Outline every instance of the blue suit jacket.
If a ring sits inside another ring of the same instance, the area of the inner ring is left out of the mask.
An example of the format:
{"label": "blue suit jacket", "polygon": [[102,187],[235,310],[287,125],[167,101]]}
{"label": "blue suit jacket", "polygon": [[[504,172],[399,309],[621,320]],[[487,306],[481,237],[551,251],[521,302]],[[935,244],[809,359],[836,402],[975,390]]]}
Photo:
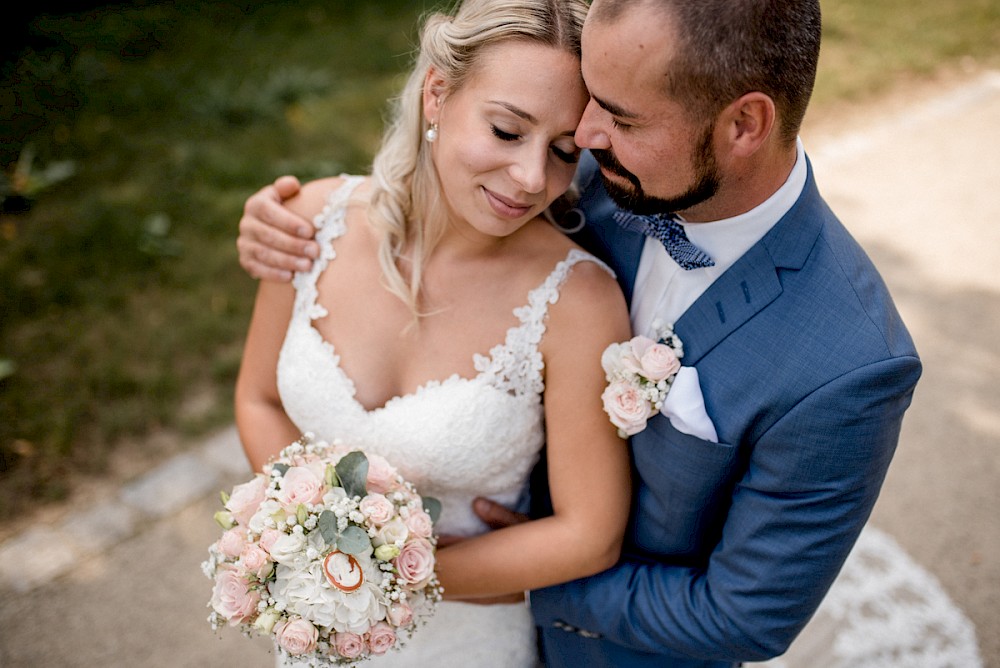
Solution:
{"label": "blue suit jacket", "polygon": [[[674,325],[685,347],[684,364],[697,367],[707,409],[721,441],[713,444],[678,432],[660,415],[630,441],[637,494],[624,553],[619,565],[595,576],[530,593],[548,666],[718,666],[780,655],[814,613],[869,516],[897,443],[901,422],[921,370],[915,347],[875,267],[820,197],[810,168],[804,191],[791,210],[700,297]],[[611,220],[614,209],[592,164],[581,166],[582,206],[589,220],[583,243],[611,263],[629,300],[644,239]]]}

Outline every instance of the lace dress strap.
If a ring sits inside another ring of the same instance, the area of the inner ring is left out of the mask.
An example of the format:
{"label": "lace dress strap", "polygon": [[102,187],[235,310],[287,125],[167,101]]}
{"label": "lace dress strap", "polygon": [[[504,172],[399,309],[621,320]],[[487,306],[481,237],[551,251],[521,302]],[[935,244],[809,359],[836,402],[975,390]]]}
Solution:
{"label": "lace dress strap", "polygon": [[514,309],[514,314],[522,324],[508,330],[505,342],[492,348],[488,355],[475,355],[474,363],[480,377],[494,386],[515,396],[534,395],[539,401],[544,388],[543,376],[544,361],[538,347],[546,329],[546,321],[549,305],[558,302],[560,289],[573,267],[581,261],[596,263],[613,277],[614,273],[606,264],[594,256],[578,249],[571,249],[565,259],[559,262],[543,283],[529,293],[527,304]]}
{"label": "lace dress strap", "polygon": [[346,214],[348,201],[358,185],[364,182],[365,176],[340,175],[345,181],[330,193],[322,210],[314,217],[313,222],[317,230],[315,239],[320,247],[320,254],[308,272],[297,272],[292,279],[296,294],[293,318],[304,317],[313,320],[326,316],[327,310],[317,303],[317,279],[336,255],[332,242],[346,233]]}

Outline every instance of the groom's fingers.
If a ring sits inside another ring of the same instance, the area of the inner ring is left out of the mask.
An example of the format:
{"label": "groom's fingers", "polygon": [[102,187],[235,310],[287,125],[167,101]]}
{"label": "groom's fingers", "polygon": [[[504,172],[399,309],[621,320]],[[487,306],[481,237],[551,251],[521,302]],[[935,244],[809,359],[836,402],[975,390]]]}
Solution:
{"label": "groom's fingers", "polygon": [[529,521],[528,516],[518,513],[512,511],[503,506],[485,498],[479,497],[474,500],[473,507],[475,512],[480,518],[485,523],[493,529],[498,529],[522,523]]}

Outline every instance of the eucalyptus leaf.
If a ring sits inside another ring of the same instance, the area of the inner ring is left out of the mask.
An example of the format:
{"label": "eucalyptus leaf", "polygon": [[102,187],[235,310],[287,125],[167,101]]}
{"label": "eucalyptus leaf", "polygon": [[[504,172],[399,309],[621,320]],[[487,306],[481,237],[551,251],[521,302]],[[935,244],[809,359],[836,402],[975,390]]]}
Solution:
{"label": "eucalyptus leaf", "polygon": [[366,531],[358,526],[351,525],[347,527],[337,540],[337,549],[341,552],[351,555],[357,555],[371,548],[371,541]]}
{"label": "eucalyptus leaf", "polygon": [[272,470],[276,470],[283,477],[285,473],[289,470],[290,466],[288,464],[280,463],[273,463],[272,466]]}
{"label": "eucalyptus leaf", "polygon": [[336,465],[336,472],[348,497],[364,497],[366,493],[366,483],[369,466],[367,458],[361,451],[352,451],[343,457]]}
{"label": "eucalyptus leaf", "polygon": [[433,523],[436,524],[441,513],[442,509],[442,504],[437,498],[426,496],[422,497],[423,507],[430,517]]}
{"label": "eucalyptus leaf", "polygon": [[336,516],[332,511],[324,510],[319,516],[317,526],[326,544],[332,546],[336,545],[338,539],[337,522]]}

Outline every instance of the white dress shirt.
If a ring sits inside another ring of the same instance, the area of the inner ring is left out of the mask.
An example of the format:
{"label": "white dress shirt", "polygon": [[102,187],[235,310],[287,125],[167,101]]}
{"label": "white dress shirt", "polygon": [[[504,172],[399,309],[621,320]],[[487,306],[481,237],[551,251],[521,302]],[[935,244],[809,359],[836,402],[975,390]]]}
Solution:
{"label": "white dress shirt", "polygon": [[805,156],[801,140],[797,140],[796,161],[786,181],[770,198],[749,211],[731,218],[710,222],[690,223],[680,220],[689,240],[707,253],[715,263],[712,267],[684,270],[669,255],[659,240],[648,236],[643,248],[637,273],[630,313],[633,333],[650,336],[653,322],[672,324],[693,304],[714,281],[726,271],[770,230],[790,209],[801,195],[807,176]]}

